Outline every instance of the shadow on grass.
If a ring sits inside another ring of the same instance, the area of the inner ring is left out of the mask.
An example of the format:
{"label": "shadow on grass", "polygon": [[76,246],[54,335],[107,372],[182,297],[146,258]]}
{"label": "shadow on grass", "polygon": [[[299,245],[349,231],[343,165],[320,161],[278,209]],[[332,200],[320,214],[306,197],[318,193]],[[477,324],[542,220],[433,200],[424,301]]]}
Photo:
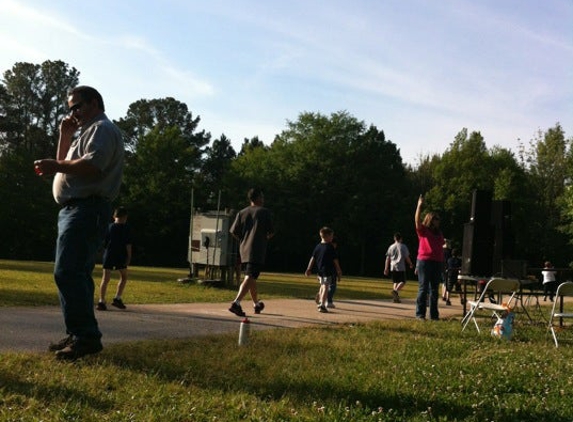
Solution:
{"label": "shadow on grass", "polygon": [[[255,338],[250,348],[236,348],[236,335],[214,336],[195,341],[148,342],[114,346],[110,348],[111,354],[104,358],[117,366],[144,373],[153,373],[166,382],[193,386],[208,391],[235,393],[247,393],[265,401],[278,401],[286,398],[296,406],[307,407],[316,402],[331,408],[339,406],[355,408],[359,406],[374,412],[381,407],[385,411],[392,409],[399,417],[395,420],[410,420],[426,415],[429,420],[493,420],[516,421],[530,420],[564,422],[571,418],[547,414],[541,409],[528,407],[526,402],[517,407],[509,404],[510,399],[497,403],[474,405],[469,391],[465,400],[448,396],[442,391],[436,391],[436,397],[427,397],[388,386],[376,388],[362,386],[381,385],[371,382],[377,371],[382,371],[386,379],[391,380],[392,367],[370,368],[373,372],[355,374],[347,369],[343,370],[352,380],[340,380],[335,376],[322,377],[323,366],[328,365],[335,367],[354,363],[352,357],[336,361],[336,350],[323,349],[324,358],[316,355],[316,346],[308,341],[308,337],[321,336],[328,329],[318,328],[307,332],[305,339],[299,340],[288,333],[276,333]],[[451,342],[451,330],[442,332],[439,328],[424,329],[424,323],[386,325],[382,323],[369,325],[371,331],[394,330],[403,336],[406,329],[412,335],[425,336],[429,339],[443,338]],[[528,396],[528,390],[517,385],[512,391],[518,398]],[[297,366],[298,359],[302,368],[309,368],[312,374],[306,373]],[[475,345],[477,351],[486,340],[482,339]],[[419,379],[412,379],[413,383],[424,382],[422,374]],[[262,358],[260,351],[266,350],[270,352]],[[426,353],[422,349],[420,359]],[[307,358],[316,364],[308,364]],[[212,353],[217,350],[221,355]]]}
{"label": "shadow on grass", "polygon": [[[17,376],[3,372],[0,372],[0,389],[4,399],[14,395],[31,398],[40,402],[46,408],[50,408],[54,410],[65,408],[67,403],[82,403],[82,405],[87,405],[98,411],[111,411],[115,405],[111,400],[103,399],[101,394],[89,394],[82,391],[74,383],[64,384],[49,384],[27,381],[24,379],[30,375],[26,374]],[[74,420],[80,420],[82,415],[75,415],[78,419]],[[67,363],[59,363],[62,365],[70,365]],[[4,400],[0,399],[4,406],[5,404]]]}
{"label": "shadow on grass", "polygon": [[4,260],[0,260],[0,270],[18,271],[34,273],[47,274],[52,274],[54,265],[53,262],[26,261]]}
{"label": "shadow on grass", "polygon": [[20,288],[10,289],[12,288],[0,288],[0,306],[59,306],[60,304],[57,292],[54,285],[54,292],[50,293],[35,291],[26,291]]}

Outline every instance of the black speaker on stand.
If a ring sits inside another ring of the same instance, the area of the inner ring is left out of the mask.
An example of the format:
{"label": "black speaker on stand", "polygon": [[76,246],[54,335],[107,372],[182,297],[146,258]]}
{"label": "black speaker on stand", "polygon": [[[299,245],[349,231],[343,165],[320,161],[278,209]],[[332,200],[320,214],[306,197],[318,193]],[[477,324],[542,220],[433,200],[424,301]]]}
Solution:
{"label": "black speaker on stand", "polygon": [[515,249],[515,239],[512,228],[511,221],[511,201],[503,200],[492,202],[491,215],[491,221],[494,228],[493,261],[493,274],[502,273],[502,261],[514,259]]}
{"label": "black speaker on stand", "polygon": [[474,190],[472,194],[472,200],[470,216],[470,222],[464,225],[464,232],[462,252],[462,264],[461,273],[466,275],[489,276],[493,275],[493,259],[494,227],[491,222],[492,212],[492,193],[484,190]]}
{"label": "black speaker on stand", "polygon": [[472,201],[470,217],[470,222],[477,224],[491,224],[492,206],[492,194],[490,191],[480,190],[474,190],[472,194]]}
{"label": "black speaker on stand", "polygon": [[483,276],[490,277],[493,273],[493,250],[494,230],[492,225],[488,224],[479,224],[470,222],[464,225],[464,232],[462,254],[462,262],[461,273],[467,275]]}

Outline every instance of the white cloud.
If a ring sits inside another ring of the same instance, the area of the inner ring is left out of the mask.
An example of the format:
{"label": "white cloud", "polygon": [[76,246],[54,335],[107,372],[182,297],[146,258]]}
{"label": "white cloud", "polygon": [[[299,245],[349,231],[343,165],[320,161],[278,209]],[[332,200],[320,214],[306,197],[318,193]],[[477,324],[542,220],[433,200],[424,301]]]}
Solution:
{"label": "white cloud", "polygon": [[421,151],[442,152],[462,128],[481,131],[490,146],[501,143],[515,149],[516,138],[530,139],[538,128],[550,128],[559,120],[570,137],[573,130],[573,28],[573,6],[569,0],[548,0],[540,4],[516,0],[475,2],[466,0],[379,2],[368,0],[275,0],[267,2],[258,0],[193,2],[174,0],[166,3],[129,1],[118,3],[102,0],[96,4],[76,3],[72,9],[62,1],[48,4],[39,0],[0,0],[0,72],[10,68],[17,61],[63,60],[80,71],[81,82],[96,85],[104,94],[111,118],[123,117],[129,104],[138,100],[171,96],[187,104],[193,114],[202,116],[201,127],[217,137],[224,132],[238,149],[243,139],[257,135],[268,143],[304,110],[329,113],[345,109],[356,117],[385,131],[387,138],[398,144],[406,161],[412,161]]}

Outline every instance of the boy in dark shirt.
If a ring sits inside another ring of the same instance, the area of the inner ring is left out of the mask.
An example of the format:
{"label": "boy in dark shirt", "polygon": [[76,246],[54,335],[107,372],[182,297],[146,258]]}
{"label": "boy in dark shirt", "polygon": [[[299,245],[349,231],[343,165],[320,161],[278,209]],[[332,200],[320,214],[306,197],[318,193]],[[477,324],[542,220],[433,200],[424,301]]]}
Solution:
{"label": "boy in dark shirt", "polygon": [[332,282],[333,277],[341,278],[341,270],[336,250],[332,244],[334,232],[330,227],[322,227],[319,232],[322,241],[315,247],[304,275],[309,276],[312,272],[313,267],[316,265],[317,269],[318,279],[320,283],[319,297],[318,312],[328,312],[326,305],[329,287]]}
{"label": "boy in dark shirt", "polygon": [[99,310],[107,310],[105,299],[107,286],[111,278],[111,271],[116,268],[120,274],[120,280],[118,284],[116,294],[111,304],[120,309],[126,309],[121,297],[127,282],[127,268],[131,261],[132,249],[132,243],[130,229],[127,223],[127,210],[123,207],[118,207],[114,213],[114,222],[109,225],[105,241],[105,249],[103,255],[103,270],[102,281],[100,287],[100,297],[96,309]]}

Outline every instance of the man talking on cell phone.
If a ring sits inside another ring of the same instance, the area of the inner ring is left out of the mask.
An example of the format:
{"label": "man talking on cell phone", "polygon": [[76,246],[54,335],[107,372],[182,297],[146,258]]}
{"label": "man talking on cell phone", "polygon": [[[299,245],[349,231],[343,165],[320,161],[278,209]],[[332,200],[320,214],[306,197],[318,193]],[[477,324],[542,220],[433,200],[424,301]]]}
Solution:
{"label": "man talking on cell phone", "polygon": [[[97,252],[101,245],[112,214],[111,201],[119,194],[124,164],[124,144],[120,130],[107,118],[101,94],[94,88],[87,86],[79,86],[69,91],[67,100],[70,113],[61,121],[56,159],[44,159],[33,162],[38,175],[55,175],[52,188],[54,199],[61,207],[58,217],[58,233],[55,258],[54,277],[57,286],[67,334],[65,338],[49,346],[49,350],[55,352],[57,360],[74,360],[89,354],[98,353],[103,349],[100,332],[94,310],[94,284],[92,276]],[[78,137],[73,137],[79,129]]]}

